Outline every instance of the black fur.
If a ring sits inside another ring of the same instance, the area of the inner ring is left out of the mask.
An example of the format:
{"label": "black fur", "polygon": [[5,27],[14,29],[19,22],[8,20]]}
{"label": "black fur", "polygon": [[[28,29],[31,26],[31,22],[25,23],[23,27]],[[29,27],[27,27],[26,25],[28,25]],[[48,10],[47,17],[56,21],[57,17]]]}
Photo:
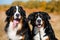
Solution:
{"label": "black fur", "polygon": [[34,33],[35,21],[35,15],[39,14],[38,13],[43,16],[43,19],[45,23],[45,25],[44,25],[46,30],[45,31],[46,35],[50,36],[49,37],[49,40],[57,40],[57,38],[56,38],[53,30],[51,25],[49,21],[51,18],[48,14],[49,13],[43,12],[35,12],[31,13],[28,17],[28,20],[31,21],[32,27],[33,25],[32,36],[33,34],[32,38],[33,38],[35,34]]}
{"label": "black fur", "polygon": [[[22,26],[22,30],[21,30],[22,32],[25,31],[25,29],[28,29],[26,30],[25,34],[24,34],[26,37],[25,37],[25,40],[30,40],[31,38],[30,37],[31,34],[30,33],[29,27],[27,21],[26,21],[26,15],[25,12],[21,6],[18,6],[20,11],[19,11],[20,15],[23,17],[23,26]],[[16,11],[16,6],[13,6],[11,7],[6,11],[6,16],[7,16],[6,20],[5,21],[7,22],[6,26],[5,26],[5,31],[7,33],[10,22],[10,17],[12,17]],[[20,35],[20,31],[19,31],[19,35]],[[22,31],[22,30],[24,30]],[[9,39],[9,40],[11,40]]]}

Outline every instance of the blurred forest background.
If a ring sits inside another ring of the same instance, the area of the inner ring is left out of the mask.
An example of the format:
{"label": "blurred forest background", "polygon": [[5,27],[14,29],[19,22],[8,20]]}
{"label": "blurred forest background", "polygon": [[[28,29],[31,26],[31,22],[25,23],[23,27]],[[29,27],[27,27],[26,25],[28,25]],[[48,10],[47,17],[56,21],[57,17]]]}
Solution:
{"label": "blurred forest background", "polygon": [[60,0],[52,0],[47,2],[46,0],[41,0],[43,1],[37,0],[30,0],[26,2],[20,1],[14,1],[12,4],[8,5],[0,5],[0,10],[4,10],[4,11],[10,7],[10,6],[15,5],[23,6],[24,8],[31,9],[37,9],[41,11],[54,12],[58,12],[59,15],[60,11]]}
{"label": "blurred forest background", "polygon": [[[51,18],[50,22],[54,31],[56,36],[58,39],[59,40],[60,40],[60,0],[49,0],[51,1],[47,0],[27,0],[29,1],[24,0],[20,1],[22,0],[12,0],[14,1],[10,4],[9,5],[7,1],[3,0],[4,1],[8,4],[1,4],[0,5],[0,40],[8,40],[8,38],[4,30],[6,23],[5,21],[6,17],[6,13],[5,15],[6,10],[7,10],[12,6],[17,5],[22,6],[25,11],[26,11],[26,13],[27,17],[30,13],[38,11],[43,11],[48,12]],[[2,2],[2,0],[0,0],[0,4]],[[11,1],[10,0],[10,2],[11,2]],[[5,2],[3,2],[3,3],[4,3]]]}

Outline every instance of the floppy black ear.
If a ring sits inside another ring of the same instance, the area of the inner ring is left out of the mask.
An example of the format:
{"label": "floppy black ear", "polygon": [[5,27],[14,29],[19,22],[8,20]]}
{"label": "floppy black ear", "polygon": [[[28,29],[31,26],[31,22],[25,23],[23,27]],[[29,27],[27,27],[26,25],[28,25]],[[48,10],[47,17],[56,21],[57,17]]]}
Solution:
{"label": "floppy black ear", "polygon": [[48,13],[44,12],[42,13],[45,15],[43,15],[46,20],[50,20],[51,18]]}
{"label": "floppy black ear", "polygon": [[7,17],[11,15],[11,11],[13,10],[11,10],[13,6],[9,8],[6,12]]}
{"label": "floppy black ear", "polygon": [[6,17],[7,15],[5,22],[9,22],[10,15],[10,11],[9,8],[6,12]]}
{"label": "floppy black ear", "polygon": [[11,6],[6,12],[6,14],[7,18],[6,18],[5,22],[8,22],[10,18]]}
{"label": "floppy black ear", "polygon": [[34,25],[34,13],[33,13],[28,16],[28,20],[30,24]]}
{"label": "floppy black ear", "polygon": [[22,15],[26,17],[26,14],[24,13],[26,13],[24,9],[20,6],[19,7],[20,11],[22,14]]}
{"label": "floppy black ear", "polygon": [[29,22],[30,21],[34,19],[34,14],[30,14],[28,17]]}
{"label": "floppy black ear", "polygon": [[23,21],[26,21],[26,13],[24,9],[22,8],[24,7],[19,6],[20,12],[23,17]]}
{"label": "floppy black ear", "polygon": [[10,16],[10,12],[9,8],[6,12],[6,15],[9,16]]}

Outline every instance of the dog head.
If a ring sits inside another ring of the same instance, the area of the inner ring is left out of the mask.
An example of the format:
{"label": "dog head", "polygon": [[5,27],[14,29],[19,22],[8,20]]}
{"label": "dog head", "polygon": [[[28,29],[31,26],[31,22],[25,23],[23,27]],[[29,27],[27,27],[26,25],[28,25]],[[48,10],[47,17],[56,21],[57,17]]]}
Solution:
{"label": "dog head", "polygon": [[34,12],[28,16],[29,21],[32,21],[30,22],[33,26],[42,27],[40,26],[45,25],[46,21],[48,21],[50,19],[50,15],[49,17],[48,13],[44,12]]}
{"label": "dog head", "polygon": [[6,16],[7,15],[6,21],[9,22],[14,20],[18,22],[19,21],[22,19],[25,19],[26,15],[25,16],[25,12],[21,6],[14,6],[10,7],[6,12]]}

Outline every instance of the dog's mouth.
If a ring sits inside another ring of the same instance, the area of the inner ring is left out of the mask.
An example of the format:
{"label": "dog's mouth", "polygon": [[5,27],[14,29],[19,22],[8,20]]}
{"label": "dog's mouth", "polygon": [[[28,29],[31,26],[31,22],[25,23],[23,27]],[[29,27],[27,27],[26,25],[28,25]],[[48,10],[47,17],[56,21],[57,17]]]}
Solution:
{"label": "dog's mouth", "polygon": [[13,23],[17,23],[15,24],[19,23],[19,20],[14,20]]}
{"label": "dog's mouth", "polygon": [[43,26],[41,24],[37,24],[37,27],[40,28]]}
{"label": "dog's mouth", "polygon": [[14,19],[13,21],[13,25],[15,28],[18,24],[20,20],[21,19]]}

